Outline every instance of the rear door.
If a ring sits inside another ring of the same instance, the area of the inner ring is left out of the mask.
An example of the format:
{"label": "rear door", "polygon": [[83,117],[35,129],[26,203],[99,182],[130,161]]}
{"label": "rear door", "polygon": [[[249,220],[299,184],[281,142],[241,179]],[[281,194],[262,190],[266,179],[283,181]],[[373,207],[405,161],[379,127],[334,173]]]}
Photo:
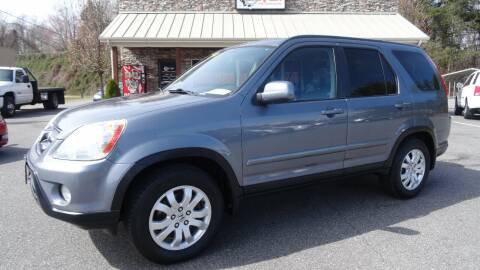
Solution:
{"label": "rear door", "polygon": [[343,47],[343,53],[348,86],[345,95],[347,99],[348,113],[348,123],[347,146],[344,164],[346,168],[356,167],[364,165],[371,165],[385,161],[388,157],[397,137],[402,127],[411,115],[412,107],[411,97],[408,92],[398,91],[398,80],[392,66],[378,49],[373,47]]}

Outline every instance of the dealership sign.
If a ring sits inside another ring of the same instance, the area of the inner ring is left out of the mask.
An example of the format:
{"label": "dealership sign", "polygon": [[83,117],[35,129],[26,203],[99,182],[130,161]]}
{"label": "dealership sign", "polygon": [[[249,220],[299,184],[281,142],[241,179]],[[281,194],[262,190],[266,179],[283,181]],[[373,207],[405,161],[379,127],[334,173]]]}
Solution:
{"label": "dealership sign", "polygon": [[236,8],[239,9],[245,10],[262,9],[285,9],[285,0],[236,0]]}

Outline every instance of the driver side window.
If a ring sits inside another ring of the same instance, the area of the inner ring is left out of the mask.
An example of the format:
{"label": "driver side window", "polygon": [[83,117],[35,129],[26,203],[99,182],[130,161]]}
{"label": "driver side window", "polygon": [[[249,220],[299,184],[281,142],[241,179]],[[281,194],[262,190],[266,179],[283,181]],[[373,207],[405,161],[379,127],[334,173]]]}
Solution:
{"label": "driver side window", "polygon": [[336,75],[334,51],[333,48],[323,47],[306,47],[295,50],[285,57],[285,58],[274,71],[269,78],[266,83],[274,81],[289,81],[295,86],[295,101],[321,100],[335,98],[336,96]]}
{"label": "driver side window", "polygon": [[17,70],[16,72],[15,70],[15,82],[18,83],[23,83],[22,78],[22,77],[24,74],[21,70]]}

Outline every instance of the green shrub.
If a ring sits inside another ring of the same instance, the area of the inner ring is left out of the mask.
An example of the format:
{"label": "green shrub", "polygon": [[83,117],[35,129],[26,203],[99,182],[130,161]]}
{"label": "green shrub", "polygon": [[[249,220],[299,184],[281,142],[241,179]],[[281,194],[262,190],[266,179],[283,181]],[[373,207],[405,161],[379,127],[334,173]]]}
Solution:
{"label": "green shrub", "polygon": [[120,96],[120,90],[117,83],[112,79],[110,79],[107,83],[104,95],[105,100],[106,99]]}

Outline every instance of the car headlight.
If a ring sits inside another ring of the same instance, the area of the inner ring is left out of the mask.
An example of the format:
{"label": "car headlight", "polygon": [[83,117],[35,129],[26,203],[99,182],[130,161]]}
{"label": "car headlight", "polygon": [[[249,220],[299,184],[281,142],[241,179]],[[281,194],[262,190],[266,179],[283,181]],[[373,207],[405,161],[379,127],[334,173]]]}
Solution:
{"label": "car headlight", "polygon": [[57,159],[83,161],[99,160],[105,158],[114,148],[124,131],[126,126],[127,120],[115,120],[113,121],[102,122],[84,125],[76,130],[67,137],[53,153],[53,158]]}

